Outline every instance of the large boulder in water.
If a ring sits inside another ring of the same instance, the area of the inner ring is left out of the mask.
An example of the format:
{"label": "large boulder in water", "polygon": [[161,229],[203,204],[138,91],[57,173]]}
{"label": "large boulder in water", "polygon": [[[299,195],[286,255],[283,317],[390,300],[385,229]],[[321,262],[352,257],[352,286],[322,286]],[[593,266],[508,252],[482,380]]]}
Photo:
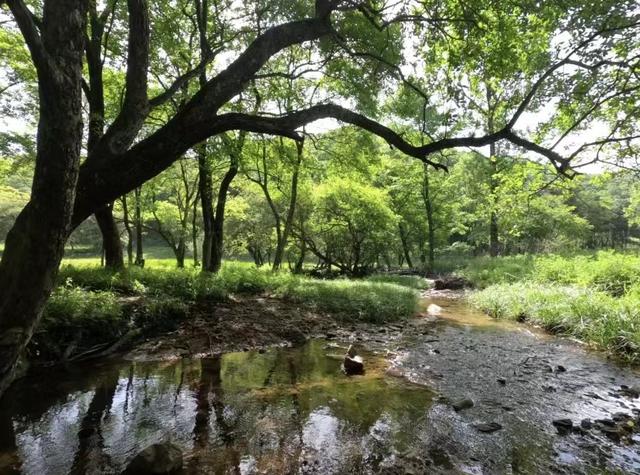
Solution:
{"label": "large boulder in water", "polygon": [[123,473],[127,475],[139,474],[140,475],[165,474],[170,474],[175,473],[182,469],[183,463],[183,455],[181,449],[172,443],[167,442],[152,445],[139,452],[129,464]]}

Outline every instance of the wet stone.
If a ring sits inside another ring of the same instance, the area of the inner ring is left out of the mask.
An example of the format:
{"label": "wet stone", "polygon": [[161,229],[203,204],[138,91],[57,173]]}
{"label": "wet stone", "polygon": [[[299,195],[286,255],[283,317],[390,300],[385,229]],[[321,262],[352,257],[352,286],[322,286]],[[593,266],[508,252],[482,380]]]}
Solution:
{"label": "wet stone", "polygon": [[486,423],[481,423],[473,424],[472,427],[473,427],[480,432],[487,433],[492,433],[502,429],[502,425],[498,423],[494,422],[490,422]]}
{"label": "wet stone", "polygon": [[474,406],[474,401],[468,398],[466,398],[457,401],[452,404],[453,409],[457,412],[462,411],[460,410],[468,409]]}
{"label": "wet stone", "polygon": [[580,425],[583,429],[587,429],[587,430],[592,428],[593,424],[591,420],[587,418],[586,418],[581,421]]}
{"label": "wet stone", "polygon": [[571,430],[573,426],[573,421],[572,423],[571,419],[564,418],[562,419],[557,419],[552,421],[553,426],[555,427],[557,431],[560,435],[564,435],[568,434]]}

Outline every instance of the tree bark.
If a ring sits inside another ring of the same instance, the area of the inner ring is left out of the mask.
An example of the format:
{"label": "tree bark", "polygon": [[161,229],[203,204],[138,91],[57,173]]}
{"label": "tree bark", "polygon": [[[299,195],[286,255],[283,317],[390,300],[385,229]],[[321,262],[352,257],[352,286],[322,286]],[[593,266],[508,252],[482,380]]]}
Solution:
{"label": "tree bark", "polygon": [[124,268],[124,260],[122,244],[120,238],[120,233],[112,212],[113,206],[111,203],[95,212],[95,217],[102,235],[103,242],[104,262],[105,267],[114,270],[120,270]]}
{"label": "tree bark", "polygon": [[292,176],[290,192],[290,199],[289,206],[282,233],[278,233],[278,241],[274,257],[273,268],[274,270],[278,270],[281,266],[289,236],[292,229],[295,213],[295,209],[297,201],[298,181],[300,165],[302,160],[303,150],[303,141],[296,141],[296,147],[297,155]]}
{"label": "tree bark", "polygon": [[143,238],[143,224],[142,220],[141,199],[141,187],[137,187],[134,191],[135,201],[135,220],[136,242],[136,248],[135,265],[142,267],[144,267]]}
{"label": "tree bark", "polygon": [[133,231],[131,225],[127,199],[127,195],[123,195],[121,199],[123,208],[123,221],[124,225],[127,235],[127,256],[128,264],[132,266],[133,260]]}
{"label": "tree bark", "polygon": [[20,214],[7,236],[0,266],[0,388],[0,396],[14,378],[18,360],[41,316],[44,305],[52,289],[70,229],[80,157],[83,130],[81,93],[82,61],[86,23],[87,2],[82,0],[45,0],[42,22],[39,33],[29,12],[20,0],[9,0],[8,4],[27,42],[38,73],[39,99],[39,117],[35,168],[30,201]]}
{"label": "tree bark", "polygon": [[428,252],[427,269],[429,272],[433,272],[435,259],[435,232],[434,228],[433,205],[430,194],[429,170],[426,164],[423,167],[423,187],[422,194],[425,207],[428,229]]}
{"label": "tree bark", "polygon": [[212,252],[210,266],[210,271],[215,273],[221,269],[224,245],[224,226],[226,203],[230,186],[238,171],[238,163],[239,157],[232,156],[230,166],[222,180],[219,190],[217,200],[215,218],[213,224],[212,234],[213,238],[211,250]]}
{"label": "tree bark", "polygon": [[[489,249],[491,258],[499,255],[500,249],[498,221],[497,210],[496,211],[497,203],[496,191],[497,187],[497,175],[498,171],[497,162],[496,145],[495,142],[489,145],[490,179],[490,196],[491,204],[489,230]],[[490,135],[495,130],[493,113],[495,108],[492,106],[493,94],[491,88],[487,86],[486,90],[488,111],[487,109],[487,131]]]}
{"label": "tree bark", "polygon": [[407,240],[407,235],[405,227],[403,223],[399,223],[399,232],[403,251],[404,257],[406,261],[409,268],[413,268],[412,259],[411,261],[410,252]]}
{"label": "tree bark", "polygon": [[213,242],[213,222],[214,222],[212,173],[206,150],[206,142],[204,142],[197,147],[199,174],[199,190],[201,209],[203,221],[203,232],[202,253],[201,257],[202,261],[202,270],[210,272],[212,271],[211,259]]}

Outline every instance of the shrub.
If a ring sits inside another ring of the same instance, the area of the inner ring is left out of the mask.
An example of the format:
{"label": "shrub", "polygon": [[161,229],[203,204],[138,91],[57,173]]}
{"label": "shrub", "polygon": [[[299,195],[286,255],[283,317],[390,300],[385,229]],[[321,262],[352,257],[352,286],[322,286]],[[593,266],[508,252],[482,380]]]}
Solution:
{"label": "shrub", "polygon": [[140,328],[146,333],[156,333],[172,331],[178,328],[180,322],[187,318],[189,311],[189,307],[186,303],[174,298],[167,298],[163,299],[146,301],[139,305],[132,306],[132,319],[136,327]]}

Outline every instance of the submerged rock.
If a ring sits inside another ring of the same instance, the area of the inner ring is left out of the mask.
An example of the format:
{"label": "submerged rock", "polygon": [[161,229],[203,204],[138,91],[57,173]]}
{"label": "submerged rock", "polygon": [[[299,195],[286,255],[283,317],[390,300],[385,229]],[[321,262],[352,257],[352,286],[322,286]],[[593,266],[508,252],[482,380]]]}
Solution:
{"label": "submerged rock", "polygon": [[427,308],[427,314],[430,315],[434,316],[436,315],[440,315],[442,311],[442,307],[439,306],[435,304],[429,304]]}
{"label": "submerged rock", "polygon": [[133,458],[123,473],[127,475],[133,475],[170,474],[175,473],[182,469],[183,463],[183,455],[181,449],[172,443],[167,442],[152,445],[146,448]]}
{"label": "submerged rock", "polygon": [[473,424],[472,427],[473,427],[477,430],[484,433],[491,433],[499,430],[502,429],[502,425],[498,423],[494,422],[490,422],[488,423],[483,423]]}
{"label": "submerged rock", "polygon": [[344,372],[348,375],[356,375],[364,373],[364,365],[362,357],[357,355],[353,345],[350,345],[344,358],[343,363],[343,368]]}
{"label": "submerged rock", "polygon": [[470,408],[474,406],[474,401],[468,398],[466,398],[457,401],[452,404],[453,409],[457,412],[466,409]]}

